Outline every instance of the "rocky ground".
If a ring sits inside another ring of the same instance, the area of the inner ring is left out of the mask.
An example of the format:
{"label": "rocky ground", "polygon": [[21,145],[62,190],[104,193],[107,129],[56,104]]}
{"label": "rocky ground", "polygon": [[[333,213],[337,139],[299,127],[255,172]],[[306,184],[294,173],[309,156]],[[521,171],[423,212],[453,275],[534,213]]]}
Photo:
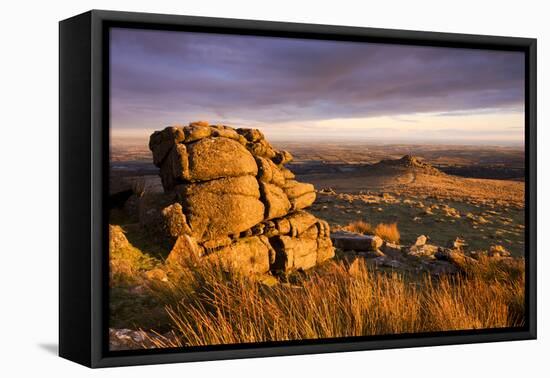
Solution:
{"label": "rocky ground", "polygon": [[[128,240],[123,228],[112,226],[111,231],[112,250],[111,271],[117,271],[119,275],[111,279],[111,326],[109,333],[111,350],[119,350],[173,346],[178,346],[178,338],[171,326],[171,321],[164,308],[166,291],[177,284],[178,276],[170,262],[159,258],[150,258],[149,254],[134,247]],[[426,236],[421,235],[411,244],[389,242],[375,235],[368,235],[342,230],[331,232],[331,239],[335,248],[334,262],[342,262],[352,276],[364,264],[375,276],[396,274],[405,278],[409,285],[417,285],[421,289],[428,275],[434,280],[446,280],[450,277],[468,276],[477,269],[486,270],[488,265],[514,267],[523,263],[521,258],[512,257],[508,251],[501,246],[494,246],[487,251],[480,252],[468,250],[464,241],[456,238],[449,246],[434,245]],[[304,279],[299,270],[284,276],[272,274],[256,274],[253,278],[259,285],[267,287],[288,286],[288,290],[300,290],[304,281],[316,275],[325,276],[324,271],[331,261],[308,270]],[[129,260],[134,261],[129,264],[132,268],[128,270],[121,269],[121,265],[127,264]],[[116,260],[122,255],[121,261]]]}
{"label": "rocky ground", "polygon": [[409,196],[402,193],[368,192],[361,194],[337,193],[329,189],[319,191],[317,199],[310,209],[313,214],[328,221],[332,229],[338,229],[360,219],[375,225],[379,223],[397,223],[403,243],[413,243],[419,235],[426,234],[432,243],[446,247],[458,237],[465,239],[470,250],[487,250],[493,245],[502,245],[515,256],[520,257],[524,255],[524,208],[498,206],[491,203],[476,203],[457,201],[451,201],[432,196]]}

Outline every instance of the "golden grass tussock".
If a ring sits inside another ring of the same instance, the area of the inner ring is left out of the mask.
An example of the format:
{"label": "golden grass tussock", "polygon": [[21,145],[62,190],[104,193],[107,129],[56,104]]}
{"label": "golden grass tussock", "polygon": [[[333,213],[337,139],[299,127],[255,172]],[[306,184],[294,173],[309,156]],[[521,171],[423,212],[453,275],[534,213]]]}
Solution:
{"label": "golden grass tussock", "polygon": [[395,243],[398,243],[400,239],[400,233],[397,226],[397,223],[385,224],[387,223],[380,223],[374,227],[369,223],[362,220],[358,220],[350,223],[342,228],[345,230],[352,232],[370,235],[376,235],[383,239],[383,240]]}
{"label": "golden grass tussock", "polygon": [[331,261],[315,271],[292,277],[291,282],[268,286],[255,279],[224,270],[217,261],[199,264],[192,262],[169,272],[170,283],[159,284],[156,294],[166,306],[173,330],[170,337],[155,337],[149,341],[158,347],[174,347],[324,338],[506,327],[522,326],[524,321],[524,269],[521,263],[499,266],[497,261],[480,261],[480,266],[460,276],[445,276],[436,280],[427,276],[416,280],[395,272],[387,273],[372,271],[362,259],[356,259],[351,264],[341,261]]}
{"label": "golden grass tussock", "polygon": [[384,223],[379,223],[374,230],[374,234],[386,241],[394,243],[398,243],[400,239],[400,233],[397,226],[397,223],[386,224]]}
{"label": "golden grass tussock", "polygon": [[371,224],[366,222],[362,220],[358,220],[350,223],[347,226],[343,227],[344,230],[357,233],[366,234],[373,234],[373,228]]}

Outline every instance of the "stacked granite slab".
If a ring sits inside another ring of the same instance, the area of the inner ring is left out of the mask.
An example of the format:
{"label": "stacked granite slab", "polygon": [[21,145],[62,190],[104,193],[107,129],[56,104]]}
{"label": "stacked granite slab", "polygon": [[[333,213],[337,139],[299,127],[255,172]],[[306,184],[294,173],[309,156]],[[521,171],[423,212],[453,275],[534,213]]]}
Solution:
{"label": "stacked granite slab", "polygon": [[307,269],[334,256],[328,224],[304,210],[314,202],[316,197],[313,185],[296,181],[294,174],[284,166],[293,159],[289,152],[275,150],[258,129],[236,129],[222,125],[210,125],[205,122],[196,122],[184,127],[168,127],[151,135],[149,146],[153,154],[154,164],[160,168],[160,175],[165,192],[173,197],[175,201],[161,210],[163,229],[176,242],[168,260],[177,260],[190,254],[207,257],[212,256],[219,257],[239,270],[249,273],[288,272],[297,269]]}

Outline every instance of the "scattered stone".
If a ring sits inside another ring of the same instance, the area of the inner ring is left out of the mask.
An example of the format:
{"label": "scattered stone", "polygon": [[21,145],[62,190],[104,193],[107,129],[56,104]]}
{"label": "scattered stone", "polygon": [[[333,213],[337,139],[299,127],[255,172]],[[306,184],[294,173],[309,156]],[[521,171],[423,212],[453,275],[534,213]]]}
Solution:
{"label": "scattered stone", "polygon": [[460,212],[456,209],[445,204],[441,209],[446,217],[459,218],[461,217]]}
{"label": "scattered stone", "polygon": [[492,245],[489,250],[488,252],[488,256],[491,257],[509,257],[512,255],[511,254],[506,248],[501,245]]}
{"label": "scattered stone", "polygon": [[434,258],[434,256],[437,252],[439,247],[432,245],[428,244],[418,245],[415,244],[407,249],[407,254],[412,256]]}
{"label": "scattered stone", "polygon": [[417,246],[421,246],[425,245],[428,239],[428,237],[424,235],[419,235],[416,240],[414,245]]}
{"label": "scattered stone", "polygon": [[331,233],[330,237],[335,247],[344,250],[367,251],[375,251],[379,249],[383,245],[384,241],[380,237],[372,235],[364,235],[342,230]]}
{"label": "scattered stone", "polygon": [[145,272],[144,275],[147,280],[154,281],[159,281],[166,282],[169,280],[165,271],[159,268],[156,268]]}
{"label": "scattered stone", "polygon": [[166,262],[170,264],[175,264],[184,265],[188,259],[195,259],[203,255],[204,253],[203,247],[199,246],[195,238],[193,238],[189,235],[182,235],[178,237],[178,238],[167,258]]}
{"label": "scattered stone", "polygon": [[458,268],[462,270],[466,267],[467,264],[476,264],[477,260],[465,255],[462,251],[455,250],[444,248],[440,248],[435,254],[436,259],[441,260],[448,261],[455,265]]}
{"label": "scattered stone", "polygon": [[455,240],[449,243],[449,247],[453,249],[461,250],[468,245],[464,239],[459,237],[458,236]]}
{"label": "scattered stone", "polygon": [[174,336],[169,333],[162,335],[152,332],[148,332],[140,330],[139,331],[128,329],[123,329],[109,328],[109,349],[112,351],[128,350],[143,349],[158,348],[154,341],[159,340],[165,343],[171,340],[174,341]]}

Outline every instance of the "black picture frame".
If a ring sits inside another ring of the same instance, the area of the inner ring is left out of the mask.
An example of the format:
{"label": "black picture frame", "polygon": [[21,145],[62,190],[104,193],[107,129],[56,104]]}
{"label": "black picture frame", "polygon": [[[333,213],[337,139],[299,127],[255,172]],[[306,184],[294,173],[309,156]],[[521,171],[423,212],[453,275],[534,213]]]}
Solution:
{"label": "black picture frame", "polygon": [[[335,26],[152,14],[94,10],[59,22],[59,156],[60,182],[59,269],[59,356],[90,367],[101,367],[258,357],[456,344],[536,339],[536,307],[536,39]],[[522,328],[448,332],[404,335],[372,336],[360,338],[213,346],[199,348],[147,350],[123,352],[110,352],[107,347],[108,281],[108,243],[106,198],[108,193],[109,102],[108,29],[114,26],[134,27],[149,29],[175,30],[339,40],[519,51],[525,52],[525,102],[526,203],[525,210],[526,240],[526,325]]]}

